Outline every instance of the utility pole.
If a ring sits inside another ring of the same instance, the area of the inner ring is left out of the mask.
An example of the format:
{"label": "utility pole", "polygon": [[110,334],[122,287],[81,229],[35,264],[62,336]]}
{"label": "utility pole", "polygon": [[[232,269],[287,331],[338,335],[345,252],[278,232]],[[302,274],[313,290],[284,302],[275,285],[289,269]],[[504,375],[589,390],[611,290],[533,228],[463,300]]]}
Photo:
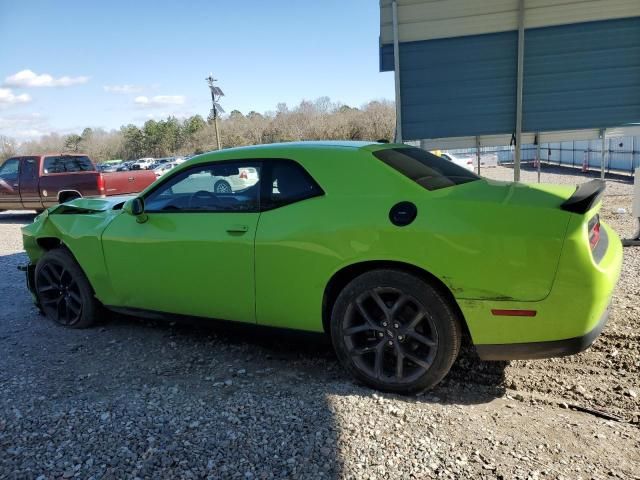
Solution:
{"label": "utility pole", "polygon": [[218,113],[224,113],[224,111],[218,102],[224,94],[220,88],[213,84],[217,81],[211,73],[205,80],[206,80],[209,86],[211,92],[212,108],[210,114],[210,118],[213,118],[216,135],[217,149],[220,150],[221,148],[221,143],[219,134],[218,123]]}

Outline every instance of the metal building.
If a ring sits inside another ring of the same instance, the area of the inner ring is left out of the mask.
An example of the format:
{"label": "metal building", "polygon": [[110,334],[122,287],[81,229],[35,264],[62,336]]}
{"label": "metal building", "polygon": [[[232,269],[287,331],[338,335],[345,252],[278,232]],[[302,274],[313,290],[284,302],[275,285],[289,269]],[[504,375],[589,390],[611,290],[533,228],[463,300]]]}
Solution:
{"label": "metal building", "polygon": [[[495,145],[528,144],[539,143],[579,140],[605,139],[605,129],[616,127],[617,135],[638,135],[640,121],[640,0],[380,0],[380,70],[396,72],[397,133],[400,140],[422,140],[424,147],[445,149]],[[519,155],[516,153],[515,177],[519,180]]]}

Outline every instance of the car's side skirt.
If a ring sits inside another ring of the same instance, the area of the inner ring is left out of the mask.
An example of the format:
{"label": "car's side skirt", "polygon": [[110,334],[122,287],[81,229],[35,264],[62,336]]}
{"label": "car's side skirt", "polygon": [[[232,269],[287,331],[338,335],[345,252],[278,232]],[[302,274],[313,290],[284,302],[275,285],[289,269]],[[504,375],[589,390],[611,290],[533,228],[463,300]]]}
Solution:
{"label": "car's side skirt", "polygon": [[171,321],[175,321],[200,325],[204,325],[221,329],[229,332],[233,330],[239,333],[249,333],[269,334],[292,337],[299,339],[303,338],[316,341],[328,341],[328,336],[323,332],[316,332],[284,328],[215,318],[187,315],[143,309],[139,308],[104,305],[105,308],[115,313],[128,316],[152,320]]}

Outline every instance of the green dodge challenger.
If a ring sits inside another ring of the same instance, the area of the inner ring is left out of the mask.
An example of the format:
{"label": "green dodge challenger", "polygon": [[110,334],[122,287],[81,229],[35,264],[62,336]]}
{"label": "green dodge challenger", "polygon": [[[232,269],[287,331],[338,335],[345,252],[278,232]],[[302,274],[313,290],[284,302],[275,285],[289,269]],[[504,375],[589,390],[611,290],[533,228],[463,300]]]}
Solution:
{"label": "green dodge challenger", "polygon": [[[199,156],[171,171],[134,198],[80,198],[47,210],[22,230],[30,264],[24,268],[34,300],[44,314],[64,326],[80,328],[93,324],[102,308],[142,316],[183,316],[230,320],[268,326],[328,333],[341,363],[359,381],[384,391],[412,393],[434,386],[447,374],[459,351],[462,335],[469,335],[481,358],[490,360],[542,358],[576,353],[588,347],[604,327],[610,299],[621,269],[622,249],[618,235],[598,218],[604,183],[597,180],[575,187],[522,184],[487,180],[428,152],[410,146],[365,142],[304,142],[228,149]],[[214,188],[221,180],[235,187],[222,192]]]}

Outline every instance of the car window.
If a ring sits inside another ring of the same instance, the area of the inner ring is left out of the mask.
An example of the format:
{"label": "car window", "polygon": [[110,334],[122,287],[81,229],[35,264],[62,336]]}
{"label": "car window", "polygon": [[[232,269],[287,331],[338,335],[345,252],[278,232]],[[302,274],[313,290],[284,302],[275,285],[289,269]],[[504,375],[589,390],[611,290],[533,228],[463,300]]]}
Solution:
{"label": "car window", "polygon": [[43,169],[44,174],[51,173],[77,172],[82,171],[95,171],[95,168],[88,156],[80,156],[62,155],[60,156],[55,156],[45,157]]}
{"label": "car window", "polygon": [[149,193],[145,199],[145,212],[243,212],[258,211],[259,205],[259,193],[260,167],[257,162],[222,162],[212,164],[195,166],[173,176]]}
{"label": "car window", "polygon": [[0,178],[5,179],[12,179],[18,177],[19,165],[19,159],[7,159],[0,167]]}
{"label": "car window", "polygon": [[304,168],[294,161],[290,160],[270,160],[269,163],[271,188],[267,188],[262,203],[262,209],[272,209],[324,194],[323,190]]}
{"label": "car window", "polygon": [[436,190],[477,180],[481,178],[468,170],[449,161],[421,149],[412,147],[377,150],[372,154],[385,163],[428,190]]}
{"label": "car window", "polygon": [[37,177],[37,157],[23,157],[22,162],[22,178],[30,178],[32,179]]}

